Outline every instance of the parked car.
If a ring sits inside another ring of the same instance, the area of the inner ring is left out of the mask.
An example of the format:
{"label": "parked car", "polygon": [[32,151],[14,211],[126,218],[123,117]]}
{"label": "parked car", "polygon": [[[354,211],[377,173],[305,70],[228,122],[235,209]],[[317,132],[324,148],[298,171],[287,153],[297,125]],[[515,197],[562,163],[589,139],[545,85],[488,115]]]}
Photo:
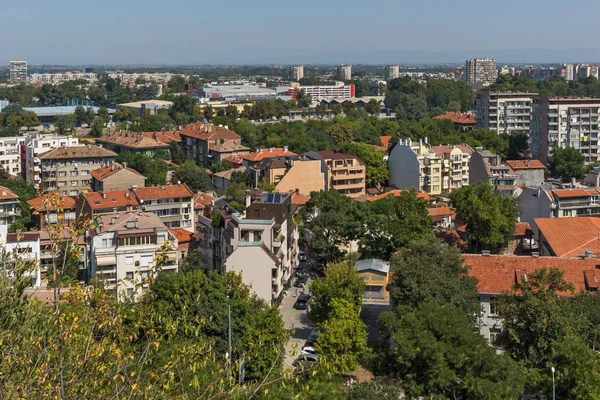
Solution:
{"label": "parked car", "polygon": [[315,263],[317,264],[313,264],[311,267],[312,270],[317,273],[322,273],[324,269],[324,268],[323,264],[319,263]]}
{"label": "parked car", "polygon": [[313,329],[309,335],[304,347],[309,346],[313,346],[314,344],[317,340],[320,335],[321,329],[320,327],[317,327]]}
{"label": "parked car", "polygon": [[293,307],[298,310],[306,310],[308,307],[308,303],[311,297],[310,295],[304,294],[299,296],[296,302]]}
{"label": "parked car", "polygon": [[299,261],[307,261],[307,255],[304,251],[300,250],[302,251],[299,251]]}
{"label": "parked car", "polygon": [[308,279],[304,276],[298,276],[294,285],[296,287],[302,287],[306,284],[307,280]]}
{"label": "parked car", "polygon": [[317,355],[317,357],[319,353],[318,352],[315,348],[314,346],[304,346],[302,349],[302,354],[306,354]]}
{"label": "parked car", "polygon": [[311,367],[315,365],[318,361],[318,357],[317,355],[309,354],[302,354],[296,358],[293,362],[292,365],[295,367]]}

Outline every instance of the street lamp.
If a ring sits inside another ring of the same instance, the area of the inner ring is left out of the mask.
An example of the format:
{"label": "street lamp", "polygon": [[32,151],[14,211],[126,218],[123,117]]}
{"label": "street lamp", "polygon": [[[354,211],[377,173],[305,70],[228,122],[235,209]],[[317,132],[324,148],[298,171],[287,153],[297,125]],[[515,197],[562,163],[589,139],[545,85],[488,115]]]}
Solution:
{"label": "street lamp", "polygon": [[551,367],[552,378],[553,384],[553,397],[552,395],[553,400],[555,400],[555,368],[553,367]]}

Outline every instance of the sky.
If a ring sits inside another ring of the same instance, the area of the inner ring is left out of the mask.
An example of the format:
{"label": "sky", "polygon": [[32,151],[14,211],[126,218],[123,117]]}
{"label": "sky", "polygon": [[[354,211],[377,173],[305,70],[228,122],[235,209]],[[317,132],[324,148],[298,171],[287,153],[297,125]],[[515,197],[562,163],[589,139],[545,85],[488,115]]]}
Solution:
{"label": "sky", "polygon": [[64,0],[5,1],[0,10],[0,26],[3,33],[0,42],[0,65],[19,59],[27,60],[29,64],[94,65],[117,65],[138,64],[161,65],[203,64],[378,63],[463,62],[467,58],[488,57],[507,62],[600,62],[597,21],[600,5],[599,0],[580,0],[574,3],[563,0],[477,0],[367,0],[304,0],[300,1],[274,0],[117,0],[84,1]]}

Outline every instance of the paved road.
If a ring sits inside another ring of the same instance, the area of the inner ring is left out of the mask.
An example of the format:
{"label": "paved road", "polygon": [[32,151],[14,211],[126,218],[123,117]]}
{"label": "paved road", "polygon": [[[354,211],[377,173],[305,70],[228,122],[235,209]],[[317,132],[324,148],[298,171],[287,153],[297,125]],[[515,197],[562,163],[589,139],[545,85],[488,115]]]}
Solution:
{"label": "paved road", "polygon": [[391,309],[389,302],[375,302],[367,300],[363,302],[361,310],[361,315],[367,327],[368,333],[368,346],[373,347],[377,341],[380,341],[381,339],[377,326],[377,321],[382,313]]}

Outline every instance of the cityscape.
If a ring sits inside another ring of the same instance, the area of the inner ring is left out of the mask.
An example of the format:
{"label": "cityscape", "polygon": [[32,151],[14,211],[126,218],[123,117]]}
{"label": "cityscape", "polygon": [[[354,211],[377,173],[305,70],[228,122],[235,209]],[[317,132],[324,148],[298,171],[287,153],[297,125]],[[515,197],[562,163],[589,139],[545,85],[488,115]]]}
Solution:
{"label": "cityscape", "polygon": [[[55,43],[32,47],[27,34],[2,49],[4,64],[0,64],[0,332],[0,397],[10,399],[472,399],[600,399],[600,57],[587,40],[546,51],[538,47],[525,56],[482,30],[467,50],[444,36],[433,25],[453,26],[435,13],[431,32],[414,39],[414,46],[374,43],[368,48],[343,18],[358,18],[361,11],[351,3],[330,26],[337,39],[313,32],[316,22],[308,20],[277,37],[263,37],[265,26],[247,31],[250,21],[283,21],[265,3],[252,10],[235,2],[247,16],[234,16],[218,38],[215,21],[202,15],[205,49],[188,49],[199,56],[181,59],[180,39],[166,34],[162,43],[150,32],[136,47],[114,42],[114,54],[94,39],[75,57],[70,49],[56,54]],[[6,11],[9,22],[39,18],[14,4]],[[552,3],[545,12],[526,7],[528,16],[560,17]],[[372,33],[406,33],[406,27],[377,26]],[[312,2],[296,15],[295,24],[318,10]],[[571,25],[573,42],[590,29]],[[65,28],[44,24],[51,40]],[[500,14],[491,18],[491,27],[505,22]],[[114,27],[117,34],[130,34],[127,27]],[[291,34],[307,27],[304,39]],[[223,6],[206,5],[207,15]],[[327,53],[322,46],[340,42]],[[144,9],[149,24],[156,16]],[[103,8],[93,20],[107,17]],[[69,36],[65,43],[84,39]]]}

